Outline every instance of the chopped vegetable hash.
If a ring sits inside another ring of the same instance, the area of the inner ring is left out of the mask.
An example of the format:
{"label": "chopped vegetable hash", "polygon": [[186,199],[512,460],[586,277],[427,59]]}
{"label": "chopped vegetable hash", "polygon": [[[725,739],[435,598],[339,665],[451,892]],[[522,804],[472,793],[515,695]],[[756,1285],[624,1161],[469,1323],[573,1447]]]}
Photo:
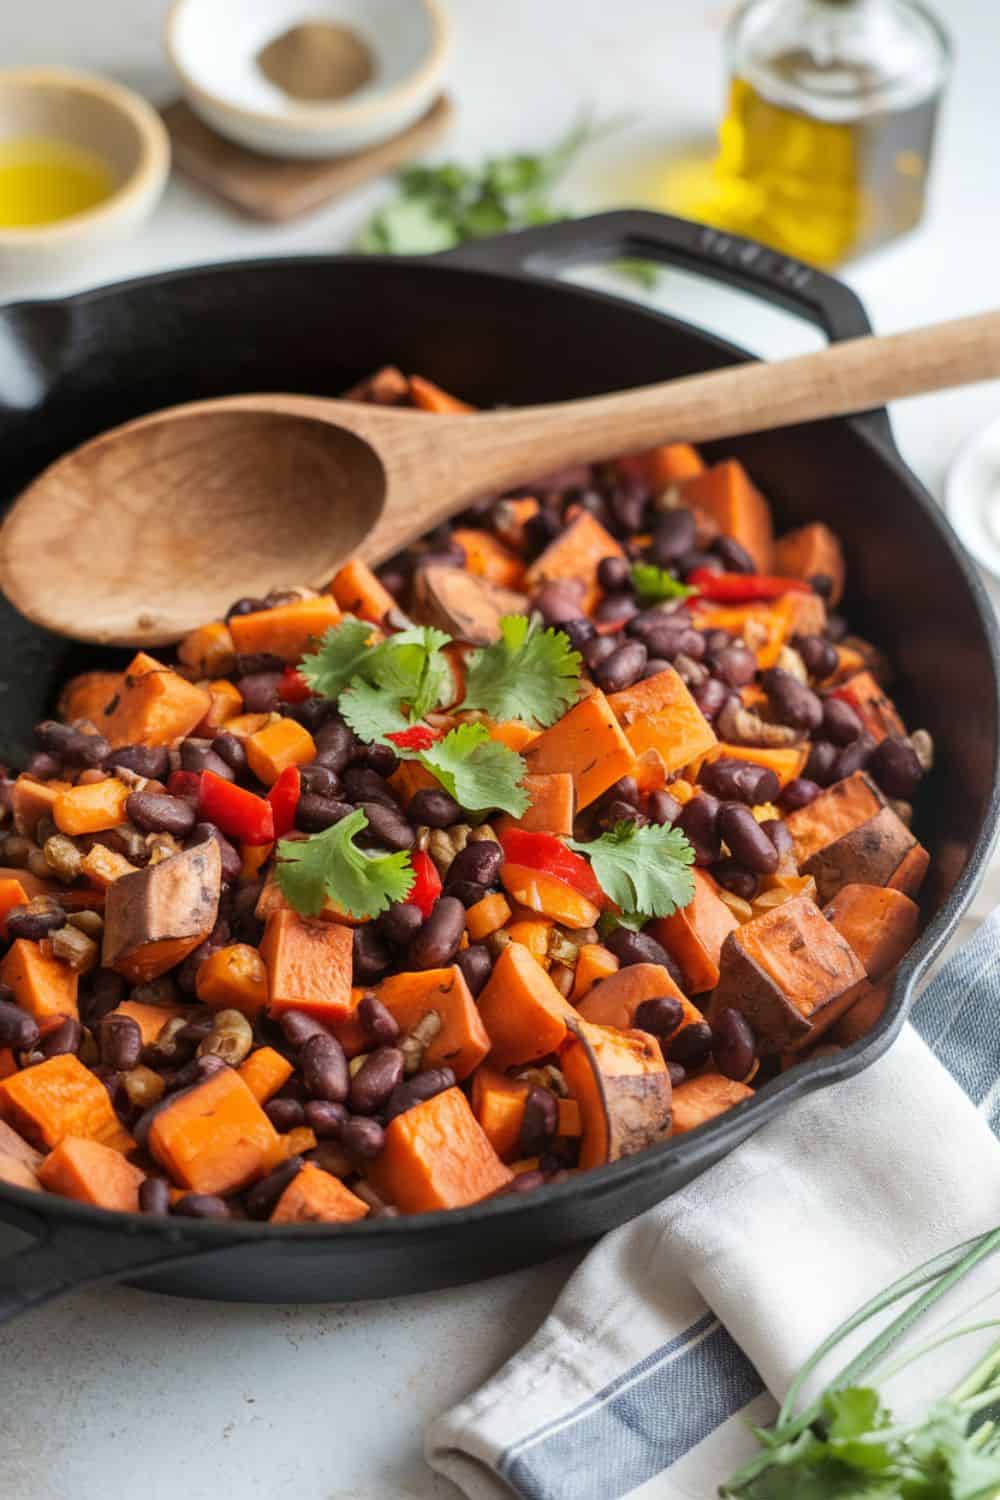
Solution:
{"label": "chopped vegetable hash", "polygon": [[[929,858],[911,831],[912,802],[933,755],[927,733],[908,733],[886,691],[887,662],[835,613],[846,582],[839,540],[819,523],[773,538],[770,505],[735,459],[707,466],[693,448],[680,444],[569,472],[479,504],[377,570],[349,560],[322,593],[296,588],[244,600],[183,639],[172,662],[140,652],[123,672],[90,671],[66,684],[55,718],[36,726],[38,749],[17,779],[4,778],[0,898],[0,1178],[107,1208],[197,1217],[336,1222],[425,1212],[538,1189],[702,1126],[816,1049],[847,1046],[876,1023],[918,923],[916,898]],[[442,412],[467,408],[428,381],[384,368],[351,397]]]}

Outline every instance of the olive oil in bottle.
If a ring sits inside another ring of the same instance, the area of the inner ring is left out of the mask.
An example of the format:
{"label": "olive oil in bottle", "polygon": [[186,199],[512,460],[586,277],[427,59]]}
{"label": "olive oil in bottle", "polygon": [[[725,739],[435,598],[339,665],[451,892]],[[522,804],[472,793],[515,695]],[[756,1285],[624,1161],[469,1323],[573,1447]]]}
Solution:
{"label": "olive oil in bottle", "polygon": [[711,186],[702,211],[715,224],[753,237],[818,266],[830,267],[912,229],[922,216],[937,112],[950,61],[947,39],[934,18],[913,0],[749,0],[735,15],[728,32],[729,95]]}

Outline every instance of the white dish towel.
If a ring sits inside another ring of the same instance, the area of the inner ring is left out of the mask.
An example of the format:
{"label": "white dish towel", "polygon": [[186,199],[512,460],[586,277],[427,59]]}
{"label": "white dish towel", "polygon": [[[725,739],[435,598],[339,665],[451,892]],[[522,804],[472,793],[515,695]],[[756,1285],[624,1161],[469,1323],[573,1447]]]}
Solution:
{"label": "white dish towel", "polygon": [[574,1274],[538,1334],[490,1382],[431,1426],[427,1435],[427,1460],[474,1500],[500,1500],[513,1494],[532,1500],[705,1500],[755,1448],[745,1423],[769,1423],[794,1373],[825,1335],[867,1298],[937,1252],[1000,1222],[1000,934],[1000,908],[942,968],[915,1006],[912,1021],[886,1057],[854,1078],[801,1100],[677,1195],[603,1239]]}

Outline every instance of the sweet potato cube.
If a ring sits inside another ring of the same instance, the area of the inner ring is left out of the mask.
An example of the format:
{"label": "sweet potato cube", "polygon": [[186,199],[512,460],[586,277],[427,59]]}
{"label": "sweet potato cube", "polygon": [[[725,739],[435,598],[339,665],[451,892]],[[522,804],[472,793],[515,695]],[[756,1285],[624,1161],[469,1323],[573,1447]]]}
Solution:
{"label": "sweet potato cube", "polygon": [[501,1070],[516,1064],[529,1063],[557,1049],[565,1038],[567,1021],[578,1017],[576,1010],[562,995],[539,962],[523,944],[512,940],[502,951],[478,1000],[479,1013],[491,1041],[490,1062]]}
{"label": "sweet potato cube", "polygon": [[818,851],[867,821],[882,809],[884,800],[872,781],[860,771],[844,779],[836,782],[808,805],[789,814],[785,821],[794,842],[796,859],[801,867]]}
{"label": "sweet potato cube", "polygon": [[829,1040],[843,1047],[849,1046],[869,1033],[881,1018],[891,997],[895,976],[894,971],[875,983],[870,982],[862,986],[858,997],[828,1032]]}
{"label": "sweet potato cube", "polygon": [[62,961],[45,954],[37,942],[18,938],[11,946],[0,965],[0,980],[13,990],[16,1003],[45,1028],[45,1023],[57,1017],[78,1018],[77,994],[78,974]]}
{"label": "sweet potato cube", "polygon": [[894,871],[887,884],[891,887],[913,898],[918,895],[930,863],[930,856],[927,850],[917,842],[913,844]]}
{"label": "sweet potato cube", "polygon": [[115,777],[109,777],[104,781],[74,786],[58,795],[53,806],[53,820],[60,831],[71,836],[76,836],[104,831],[127,823],[126,804],[131,790]]}
{"label": "sweet potato cube", "polygon": [[175,744],[192,732],[210,706],[210,696],[206,690],[188,682],[178,674],[145,653],[140,651],[124,671],[118,691],[108,704],[98,727],[114,748],[136,743],[154,746]]}
{"label": "sweet potato cube", "polygon": [[753,1097],[753,1090],[745,1084],[714,1073],[705,1073],[687,1080],[673,1090],[673,1135],[681,1135],[715,1118],[745,1100]]}
{"label": "sweet potato cube", "polygon": [[525,569],[520,557],[509,549],[490,532],[471,527],[458,527],[452,531],[452,540],[463,548],[465,555],[465,567],[471,575],[481,577],[501,586],[517,589],[522,585]]}
{"label": "sweet potato cube", "polygon": [[290,1009],[299,1009],[331,1022],[344,1019],[351,1009],[350,998],[353,962],[353,940],[350,928],[336,923],[309,920],[290,909],[274,911],[268,920],[259,950],[268,970],[269,1008],[272,1015],[279,1015]]}
{"label": "sweet potato cube", "polygon": [[57,707],[58,718],[70,724],[80,721],[88,721],[103,732],[104,717],[107,706],[120,688],[122,672],[96,670],[77,675],[68,680],[60,692]]}
{"label": "sweet potato cube", "polygon": [[381,624],[386,614],[395,607],[396,600],[382,584],[366,563],[356,558],[350,560],[339,569],[332,579],[329,590],[343,612],[377,625]]}
{"label": "sweet potato cube", "polygon": [[196,990],[199,1001],[213,1008],[229,1008],[237,1010],[251,1018],[267,1006],[269,993],[267,968],[258,950],[247,944],[231,944],[212,953],[199,967],[196,979]]}
{"label": "sweet potato cube", "polygon": [[230,629],[224,621],[212,621],[191,631],[178,645],[177,652],[179,660],[201,678],[221,677],[236,667],[236,653]]}
{"label": "sweet potato cube", "polygon": [[139,1212],[138,1191],[146,1176],[144,1172],[127,1161],[120,1152],[91,1139],[67,1135],[45,1159],[37,1174],[40,1184],[51,1192],[67,1198],[108,1209],[129,1212]]}
{"label": "sweet potato cube", "polygon": [[[0,1150],[0,1182],[27,1190],[39,1192],[43,1190],[36,1172],[23,1161]],[[39,1162],[43,1158],[39,1154]]]}
{"label": "sweet potato cube", "polygon": [[233,617],[228,623],[236,650],[240,654],[270,653],[280,657],[288,664],[293,664],[316,647],[326,631],[339,622],[341,611],[334,598],[328,593],[300,600],[271,609]]}
{"label": "sweet potato cube", "polygon": [[466,910],[466,926],[470,939],[474,942],[479,942],[494,932],[504,927],[511,917],[511,908],[505,897],[500,892],[490,892]]}
{"label": "sweet potato cube", "polygon": [[15,780],[12,795],[12,813],[15,831],[22,836],[33,839],[39,821],[44,817],[51,818],[56,800],[61,793],[70,789],[71,783],[59,780],[40,782],[22,773]]}
{"label": "sweet potato cube", "polygon": [[264,1104],[279,1091],[292,1075],[294,1068],[290,1061],[270,1046],[262,1046],[252,1052],[239,1067],[238,1072],[259,1103]]}
{"label": "sweet potato cube", "polygon": [[[517,828],[530,831],[539,831],[568,836],[572,834],[575,809],[575,789],[572,775],[566,772],[540,774],[528,773],[522,781],[530,800],[529,808],[518,819],[506,813],[495,821],[496,832],[501,836],[506,829]],[[536,736],[532,735],[525,743],[531,744]]]}
{"label": "sweet potato cube", "polygon": [[472,1080],[471,1101],[473,1111],[482,1129],[501,1160],[509,1162],[517,1156],[525,1104],[531,1085],[526,1081],[511,1078],[499,1070],[484,1064],[476,1070]]}
{"label": "sweet potato cube", "polygon": [[43,1153],[35,1148],[5,1121],[0,1118],[0,1151],[5,1157],[16,1159],[36,1174],[44,1158]]}
{"label": "sweet potato cube", "polygon": [[197,737],[212,738],[240,714],[243,706],[243,699],[235,685],[226,678],[210,680],[203,684],[209,695],[210,702],[207,711],[196,727],[194,732]]}
{"label": "sweet potato cube", "polygon": [[188,1015],[184,1007],[177,1005],[158,1005],[132,1000],[127,1000],[118,1005],[112,1014],[133,1020],[139,1027],[144,1047],[154,1045],[168,1021]]}
{"label": "sweet potato cube", "polygon": [[436,384],[421,376],[415,375],[408,379],[408,392],[411,404],[418,409],[435,414],[464,414],[474,412],[476,408],[463,400],[454,396]]}
{"label": "sweet potato cube", "polygon": [[905,736],[905,727],[893,703],[870,672],[865,670],[855,674],[834,689],[832,696],[849,704],[859,716],[865,729],[877,742],[889,736]]}
{"label": "sweet potato cube", "polygon": [[155,1116],[149,1131],[148,1150],[177,1184],[190,1191],[211,1194],[235,1193],[267,1170],[280,1153],[277,1133],[245,1082],[235,1070],[227,1069],[213,1075],[192,1089],[179,1094]]}
{"label": "sweet potato cube", "polygon": [[624,1031],[591,1024],[577,1017],[558,1056],[570,1092],[579,1104],[582,1130],[579,1165],[582,1170],[620,1159],[666,1139],[671,1131],[671,1083],[660,1045],[654,1037],[639,1031]]}
{"label": "sweet potato cube", "polygon": [[407,1214],[459,1207],[480,1201],[507,1186],[513,1175],[500,1160],[479,1125],[463,1092],[453,1087],[395,1117],[386,1128],[384,1149],[367,1172],[378,1194]]}
{"label": "sweet potato cube", "polygon": [[576,807],[579,811],[594,801],[616,781],[631,770],[636,754],[618,721],[608,699],[598,690],[575,705],[555,724],[544,731],[526,747],[523,753],[529,772],[535,774],[569,773],[573,777],[576,793]]}
{"label": "sweet potato cube", "polygon": [[6,923],[8,913],[15,907],[26,904],[30,899],[22,883],[18,878],[11,876],[0,878],[0,936],[6,941],[7,936]]}
{"label": "sweet potato cube", "polygon": [[824,911],[824,915],[849,944],[864,964],[869,980],[877,982],[897,966],[915,939],[919,928],[919,907],[908,897],[896,889],[862,884],[848,884],[842,887]]}
{"label": "sweet potato cube", "polygon": [[808,582],[819,575],[830,579],[829,603],[834,607],[840,602],[844,591],[846,568],[841,544],[835,533],[822,523],[811,523],[780,536],[775,545],[774,564],[777,575],[796,578]]}
{"label": "sweet potato cube", "polygon": [[138,868],[122,855],[96,842],[83,858],[81,871],[92,884],[99,889],[105,890],[122,876],[136,873]]}
{"label": "sweet potato cube", "polygon": [[605,557],[623,557],[624,553],[620,545],[592,514],[582,509],[530,566],[525,576],[525,583],[530,590],[535,591],[548,581],[571,579],[586,585],[581,607],[588,612],[601,596],[596,574],[600,563]]}
{"label": "sweet potato cube", "polygon": [[483,1020],[460,969],[452,967],[406,972],[391,976],[378,985],[378,997],[392,1013],[404,1035],[413,1030],[431,1011],[439,1017],[441,1026],[424,1051],[424,1067],[450,1066],[460,1081],[472,1073],[489,1052],[490,1038]]}
{"label": "sweet potato cube", "polygon": [[770,506],[738,460],[729,459],[718,463],[681,483],[683,505],[695,505],[706,511],[717,523],[722,533],[731,536],[749,552],[758,572],[767,574],[773,571],[773,533]]}
{"label": "sweet potato cube", "polygon": [[136,983],[155,979],[184,958],[209,935],[216,922],[221,886],[221,860],[217,841],[210,840],[114,881],[107,889],[102,962]]}
{"label": "sweet potato cube", "polygon": [[847,884],[892,885],[906,894],[917,892],[927,866],[928,856],[892,808],[884,806],[872,817],[819,850],[800,866],[802,875],[812,875],[816,882],[818,900],[825,905]]}
{"label": "sweet potato cube", "polygon": [[117,1119],[104,1084],[74,1054],[62,1054],[14,1074],[0,1082],[0,1116],[32,1143],[53,1149],[65,1136],[75,1136],[97,1141],[127,1154],[136,1144]]}
{"label": "sweet potato cube", "polygon": [[595,985],[618,971],[620,962],[615,955],[601,943],[581,944],[577,961],[571,998],[576,1007]]}
{"label": "sweet potato cube", "polygon": [[500,880],[509,897],[520,906],[572,929],[585,929],[593,926],[600,917],[600,908],[565,881],[530,866],[505,861],[501,867]]}
{"label": "sweet potato cube", "polygon": [[854,1002],[866,977],[863,965],[848,943],[824,918],[816,904],[806,897],[794,897],[743,924],[728,936],[722,948],[719,982],[711,998],[707,1017],[712,1022],[725,1007],[740,1011],[753,1029],[761,1055],[792,1049],[814,1040]]}
{"label": "sweet potato cube", "polygon": [[694,868],[695,893],[691,902],[668,917],[660,919],[650,925],[650,932],[666,949],[680,968],[684,990],[691,994],[701,994],[714,988],[719,979],[719,963],[722,946],[729,934],[739,925],[731,910],[720,898],[717,884],[705,870]]}
{"label": "sweet potato cube", "polygon": [[737,745],[719,742],[705,758],[710,762],[719,759],[734,759],[764,766],[774,771],[782,788],[802,774],[808,757],[808,747],[802,746],[767,748]]}
{"label": "sweet potato cube", "polygon": [[369,1205],[348,1189],[339,1179],[312,1163],[307,1162],[281,1195],[270,1217],[271,1223],[312,1222],[349,1222],[366,1217],[370,1211]]}
{"label": "sweet potato cube", "polygon": [[316,747],[312,737],[306,729],[292,718],[284,717],[252,734],[245,742],[245,750],[251,770],[266,785],[271,786],[288,766],[307,764],[316,758]]}
{"label": "sweet potato cube", "polygon": [[674,773],[708,753],[716,745],[716,736],[679,675],[671,666],[664,670],[609,698],[610,706],[623,729],[636,756],[654,748],[661,755],[667,775]]}
{"label": "sweet potato cube", "polygon": [[633,1028],[636,1009],[647,1000],[661,998],[674,998],[683,1006],[684,1014],[678,1030],[685,1025],[702,1021],[704,1016],[682,993],[664,967],[654,963],[639,963],[621,968],[595,985],[579,1003],[579,1014],[587,1021],[601,1026],[627,1030]]}

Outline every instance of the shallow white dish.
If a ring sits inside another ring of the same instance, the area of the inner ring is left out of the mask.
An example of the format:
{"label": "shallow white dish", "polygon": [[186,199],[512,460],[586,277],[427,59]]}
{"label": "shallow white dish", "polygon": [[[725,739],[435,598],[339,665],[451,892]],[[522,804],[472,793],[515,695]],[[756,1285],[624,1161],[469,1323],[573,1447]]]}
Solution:
{"label": "shallow white dish", "polygon": [[1000,579],[1000,418],[977,434],[961,448],[948,473],[946,484],[945,500],[948,516],[961,541],[976,561]]}
{"label": "shallow white dish", "polygon": [[[377,144],[409,127],[425,113],[440,90],[448,54],[448,24],[439,0],[237,0],[173,0],[165,25],[165,48],[192,109],[212,128],[233,141],[266,154],[287,157],[326,157],[354,152]],[[305,22],[331,22],[351,30],[366,44],[373,58],[373,76],[346,100],[330,103],[305,102],[292,98],[263,74],[255,60],[266,44]]]}

